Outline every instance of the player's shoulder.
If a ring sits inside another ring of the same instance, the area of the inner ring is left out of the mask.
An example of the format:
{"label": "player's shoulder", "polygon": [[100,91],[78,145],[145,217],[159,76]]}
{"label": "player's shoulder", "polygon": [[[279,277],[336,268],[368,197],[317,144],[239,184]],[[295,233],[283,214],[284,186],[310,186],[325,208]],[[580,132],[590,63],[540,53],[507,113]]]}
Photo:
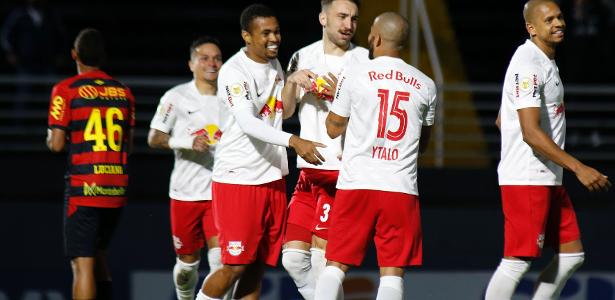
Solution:
{"label": "player's shoulder", "polygon": [[511,60],[509,68],[516,69],[535,69],[547,67],[550,65],[549,61],[544,53],[538,47],[528,40],[517,48]]}
{"label": "player's shoulder", "polygon": [[188,81],[190,82],[186,82],[178,84],[166,91],[163,97],[176,96],[182,96],[188,93],[190,89],[190,84],[191,84],[195,81]]}
{"label": "player's shoulder", "polygon": [[323,43],[321,39],[303,47],[295,52],[293,56],[295,55],[304,56],[312,56],[316,54],[321,53],[323,50]]}
{"label": "player's shoulder", "polygon": [[54,90],[64,89],[68,88],[75,82],[81,78],[79,75],[74,75],[76,76],[69,77],[62,80],[57,83],[53,86]]}
{"label": "player's shoulder", "polygon": [[368,59],[369,61],[369,50],[361,46],[356,45],[352,44],[351,48],[348,51],[352,54],[354,58],[367,61]]}
{"label": "player's shoulder", "polygon": [[228,76],[236,76],[242,74],[247,75],[246,68],[244,61],[242,56],[246,55],[240,52],[243,50],[241,50],[228,59],[222,66],[219,71],[219,78],[224,78]]}

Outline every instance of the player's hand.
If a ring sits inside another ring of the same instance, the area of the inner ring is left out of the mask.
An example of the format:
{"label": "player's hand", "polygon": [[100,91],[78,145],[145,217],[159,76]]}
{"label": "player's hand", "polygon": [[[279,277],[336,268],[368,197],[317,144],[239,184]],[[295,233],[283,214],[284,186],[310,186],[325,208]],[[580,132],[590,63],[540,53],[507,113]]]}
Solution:
{"label": "player's hand", "polygon": [[304,70],[300,70],[295,72],[288,76],[286,80],[287,83],[290,83],[298,85],[304,89],[309,91],[310,90],[312,86],[312,81],[310,80],[315,80],[318,76],[318,75],[309,70],[305,69]]}
{"label": "player's hand", "polygon": [[595,169],[588,166],[582,165],[575,173],[575,174],[580,182],[590,191],[594,192],[597,191],[608,191],[611,186],[611,183],[606,176]]}
{"label": "player's hand", "polygon": [[338,82],[338,80],[336,76],[330,72],[329,71],[328,76],[322,76],[326,83],[326,85],[323,85],[324,88],[322,92],[323,94],[332,98],[334,97],[334,94],[336,90]]}
{"label": "player's hand", "polygon": [[193,142],[193,144],[192,149],[197,152],[204,152],[208,151],[209,146],[208,141],[209,143],[209,139],[207,136],[203,135],[198,135],[200,136],[196,136]]}
{"label": "player's hand", "polygon": [[289,141],[289,146],[293,148],[297,154],[306,161],[314,165],[321,165],[325,161],[324,157],[320,154],[316,148],[317,147],[325,148],[327,146],[321,143],[303,139],[295,135],[292,135]]}

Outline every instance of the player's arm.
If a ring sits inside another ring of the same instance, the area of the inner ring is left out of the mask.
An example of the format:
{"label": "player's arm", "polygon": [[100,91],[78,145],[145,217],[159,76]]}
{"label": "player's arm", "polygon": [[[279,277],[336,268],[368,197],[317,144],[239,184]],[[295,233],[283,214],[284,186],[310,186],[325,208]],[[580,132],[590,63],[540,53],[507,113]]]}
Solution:
{"label": "player's arm", "polygon": [[596,170],[584,164],[560,148],[544,131],[540,125],[540,108],[536,107],[528,107],[517,110],[521,127],[524,142],[525,142],[536,152],[566,169],[574,172],[578,179],[585,187],[591,191],[607,190],[611,185],[607,177]]}
{"label": "player's arm", "polygon": [[338,115],[332,111],[330,111],[327,116],[326,121],[327,134],[328,134],[330,138],[334,139],[343,134],[346,130],[348,123],[349,118]]}
{"label": "player's arm", "polygon": [[428,147],[431,136],[431,130],[432,126],[422,126],[421,131],[421,135],[419,141],[419,153],[421,154],[425,152]]}
{"label": "player's arm", "polygon": [[66,131],[62,129],[58,128],[50,128],[52,129],[48,129],[47,133],[46,142],[47,147],[53,152],[60,152],[64,150],[66,145]]}
{"label": "player's arm", "polygon": [[498,113],[495,123],[495,124],[500,131],[501,129],[501,113],[499,110]]}
{"label": "player's arm", "polygon": [[305,69],[306,70],[299,70],[289,75],[286,79],[284,87],[282,91],[282,99],[284,106],[284,119],[291,117],[295,112],[297,100],[300,95],[301,89],[309,90],[311,87],[311,79],[316,80],[317,75],[309,70]]}
{"label": "player's arm", "polygon": [[169,134],[154,128],[150,128],[147,140],[148,144],[151,148],[158,149],[169,149],[167,150],[176,149],[180,149],[193,150],[199,152],[204,152],[208,150],[207,136],[197,136],[173,137]]}
{"label": "player's arm", "polygon": [[126,139],[127,151],[128,154],[132,153],[132,152],[134,149],[134,128],[130,128],[128,131]]}
{"label": "player's arm", "polygon": [[[303,158],[308,162],[315,165],[320,165],[325,160],[315,147],[327,147],[323,144],[303,139],[297,136],[277,129],[265,124],[262,120],[257,117],[258,113],[255,105],[249,95],[249,81],[240,70],[229,69],[219,75],[218,84],[226,94],[221,94],[220,97],[227,100],[226,104],[240,128],[246,135],[264,142],[276,145],[293,148],[299,156]],[[248,88],[248,91],[243,90]]]}

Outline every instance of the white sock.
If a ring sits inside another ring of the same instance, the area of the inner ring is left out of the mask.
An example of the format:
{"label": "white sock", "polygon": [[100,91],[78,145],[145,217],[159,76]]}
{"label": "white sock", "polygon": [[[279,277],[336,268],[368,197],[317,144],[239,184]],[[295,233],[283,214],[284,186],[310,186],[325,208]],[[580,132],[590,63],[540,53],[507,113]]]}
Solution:
{"label": "white sock", "polygon": [[180,300],[190,300],[194,299],[194,290],[196,285],[198,281],[198,269],[200,261],[197,261],[193,263],[186,263],[182,261],[178,258],[176,258],[176,263],[173,270],[173,278],[176,289],[177,299]]}
{"label": "white sock", "polygon": [[336,300],[340,294],[341,289],[343,292],[342,285],[345,277],[345,273],[340,269],[336,267],[332,266],[327,266],[321,274],[316,286],[315,295],[315,299],[320,300]]}
{"label": "white sock", "polygon": [[312,265],[311,275],[313,278],[314,282],[317,282],[320,276],[324,270],[326,266],[325,250],[318,248],[312,248],[310,249],[311,255],[311,267]]}
{"label": "white sock", "polygon": [[381,276],[376,300],[403,300],[403,278],[398,276]]}
{"label": "white sock", "polygon": [[310,252],[304,250],[289,248],[282,250],[282,264],[294,281],[301,295],[307,300],[314,300],[314,291],[316,282],[312,276],[310,276],[310,270],[312,269]]}
{"label": "white sock", "polygon": [[529,261],[519,260],[502,259],[499,266],[494,273],[488,285],[485,296],[485,300],[496,300],[511,299],[512,296],[520,280],[529,269],[531,264]]}
{"label": "white sock", "polygon": [[194,300],[222,300],[218,298],[212,298],[205,295],[202,291],[201,289],[197,295],[196,299]]}
{"label": "white sock", "polygon": [[210,268],[209,274],[213,273],[214,272],[222,267],[221,256],[221,249],[220,247],[216,247],[208,250],[207,254],[209,266]]}
{"label": "white sock", "polygon": [[566,283],[571,276],[582,264],[584,260],[584,252],[579,253],[561,253],[555,256],[547,267],[543,271],[538,278],[534,295],[532,299],[537,300],[557,299]]}

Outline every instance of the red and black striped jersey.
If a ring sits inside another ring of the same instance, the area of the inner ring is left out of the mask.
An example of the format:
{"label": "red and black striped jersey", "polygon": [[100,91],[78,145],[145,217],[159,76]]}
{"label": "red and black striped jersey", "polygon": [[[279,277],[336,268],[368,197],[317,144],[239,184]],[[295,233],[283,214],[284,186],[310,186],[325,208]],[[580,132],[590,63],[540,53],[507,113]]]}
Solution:
{"label": "red and black striped jersey", "polygon": [[69,203],[77,205],[99,207],[122,207],[126,202],[126,195],[128,182],[127,161],[128,132],[135,125],[135,101],[130,89],[100,70],[80,74],[62,81],[53,87],[51,98],[48,119],[49,128],[57,128],[65,130],[69,139],[67,146],[69,165],[67,169],[69,187],[68,191]]}

